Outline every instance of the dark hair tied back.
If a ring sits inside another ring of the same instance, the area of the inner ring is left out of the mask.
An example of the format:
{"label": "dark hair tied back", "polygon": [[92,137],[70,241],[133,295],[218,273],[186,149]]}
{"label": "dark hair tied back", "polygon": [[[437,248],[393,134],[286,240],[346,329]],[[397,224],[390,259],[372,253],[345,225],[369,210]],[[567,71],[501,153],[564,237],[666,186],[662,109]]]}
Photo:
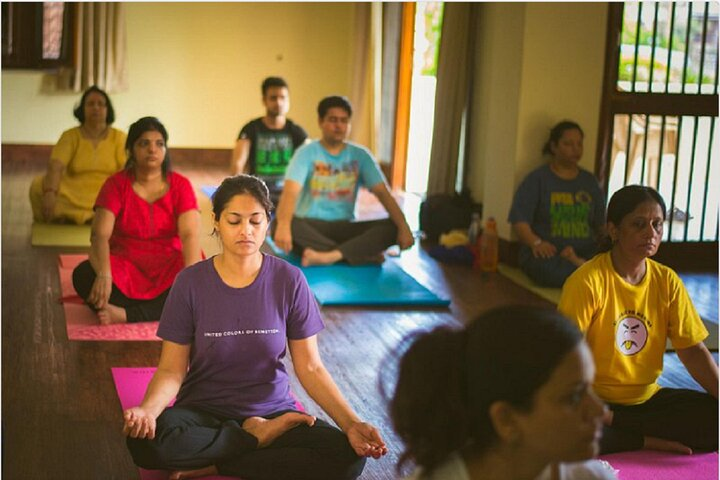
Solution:
{"label": "dark hair tied back", "polygon": [[551,130],[548,139],[543,146],[542,153],[545,155],[552,155],[552,145],[556,145],[566,130],[578,130],[584,138],[584,132],[578,123],[568,120],[563,120],[555,125]]}
{"label": "dark hair tied back", "polygon": [[115,120],[115,112],[111,101],[108,95],[105,91],[94,85],[85,90],[79,102],[74,109],[73,112],[74,117],[82,124],[85,122],[85,115],[84,108],[87,97],[92,93],[97,93],[103,96],[105,100],[107,109],[106,122],[107,125],[111,125]]}
{"label": "dark hair tied back", "polygon": [[[640,205],[648,201],[654,202],[661,208],[664,221],[667,214],[666,205],[661,195],[652,187],[640,185],[628,185],[614,192],[607,207],[607,223],[611,223],[615,226],[618,227],[624,218],[633,211]],[[611,238],[607,234],[601,239],[600,246],[600,251],[608,251],[612,249],[613,243]]]}
{"label": "dark hair tied back", "polygon": [[212,203],[215,220],[219,220],[222,212],[233,197],[243,194],[251,195],[263,208],[269,221],[271,217],[273,206],[267,185],[259,178],[252,175],[240,174],[238,175],[225,178],[212,197]]}
{"label": "dark hair tied back", "polygon": [[127,156],[127,160],[125,166],[125,170],[130,170],[135,168],[136,162],[134,155],[134,145],[146,131],[156,131],[161,134],[165,142],[166,150],[165,157],[161,166],[163,175],[167,175],[171,168],[169,150],[167,147],[168,137],[167,131],[162,123],[155,117],[148,116],[141,118],[131,125],[128,131],[125,147]]}
{"label": "dark hair tied back", "polygon": [[420,335],[400,361],[398,380],[390,406],[390,413],[396,430],[406,446],[400,465],[410,459],[430,472],[447,459],[450,454],[470,444],[479,452],[485,451],[498,440],[489,414],[492,403],[503,401],[518,409],[531,410],[537,392],[547,381],[566,355],[582,341],[582,335],[574,325],[555,310],[516,306],[491,310],[479,316],[463,330],[458,331],[442,328]]}
{"label": "dark hair tied back", "polygon": [[465,346],[466,334],[464,330],[455,330],[445,327],[439,327],[434,330],[406,338],[405,342],[414,341],[399,363],[399,374],[393,397],[388,405],[395,430],[408,447],[398,462],[398,471],[406,461],[412,460],[428,469],[432,469],[439,464],[452,452],[464,446],[468,439],[468,416],[464,383],[465,375]]}

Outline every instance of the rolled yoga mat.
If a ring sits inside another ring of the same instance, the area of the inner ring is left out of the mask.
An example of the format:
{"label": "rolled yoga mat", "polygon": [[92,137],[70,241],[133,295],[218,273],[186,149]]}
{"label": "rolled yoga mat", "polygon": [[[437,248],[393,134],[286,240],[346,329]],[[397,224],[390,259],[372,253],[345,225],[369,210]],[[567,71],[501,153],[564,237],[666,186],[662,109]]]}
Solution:
{"label": "rolled yoga mat", "polygon": [[57,224],[33,223],[31,229],[31,245],[36,246],[50,247],[54,246],[65,247],[90,247],[90,236],[91,230],[89,225],[71,225]]}
{"label": "rolled yoga mat", "polygon": [[61,301],[65,316],[68,340],[93,341],[145,341],[160,340],[156,335],[158,322],[147,322],[100,325],[96,314],[83,301],[77,294],[72,283],[72,272],[77,265],[89,257],[85,254],[76,255],[60,255],[58,265],[61,287]]}

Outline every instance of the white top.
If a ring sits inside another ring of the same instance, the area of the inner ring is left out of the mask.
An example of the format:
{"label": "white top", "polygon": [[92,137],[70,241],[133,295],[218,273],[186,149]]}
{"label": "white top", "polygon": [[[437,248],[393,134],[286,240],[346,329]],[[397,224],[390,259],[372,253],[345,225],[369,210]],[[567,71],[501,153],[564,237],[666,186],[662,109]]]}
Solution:
{"label": "white top", "polygon": [[[607,462],[600,460],[588,460],[588,461],[572,463],[560,463],[560,480],[617,480],[616,472]],[[452,454],[448,460],[437,468],[429,475],[423,474],[422,469],[418,469],[410,476],[405,480],[471,480],[461,456],[457,454]],[[549,465],[536,480],[551,480],[551,468]]]}

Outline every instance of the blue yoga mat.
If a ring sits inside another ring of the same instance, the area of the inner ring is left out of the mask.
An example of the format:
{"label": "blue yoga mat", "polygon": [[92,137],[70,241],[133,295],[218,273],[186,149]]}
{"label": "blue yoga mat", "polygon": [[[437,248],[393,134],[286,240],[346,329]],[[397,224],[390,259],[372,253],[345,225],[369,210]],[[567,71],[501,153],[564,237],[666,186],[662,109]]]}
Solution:
{"label": "blue yoga mat", "polygon": [[200,187],[200,189],[206,196],[212,200],[212,196],[213,196],[218,187],[216,186],[215,186],[204,185]]}
{"label": "blue yoga mat", "polygon": [[301,268],[319,304],[326,306],[425,306],[441,307],[450,305],[450,300],[441,298],[423,286],[390,259],[380,265],[365,265],[353,266],[345,264],[337,264],[326,266],[318,266],[302,267],[298,256],[294,254],[286,255],[276,247],[268,236],[267,242],[276,255]]}

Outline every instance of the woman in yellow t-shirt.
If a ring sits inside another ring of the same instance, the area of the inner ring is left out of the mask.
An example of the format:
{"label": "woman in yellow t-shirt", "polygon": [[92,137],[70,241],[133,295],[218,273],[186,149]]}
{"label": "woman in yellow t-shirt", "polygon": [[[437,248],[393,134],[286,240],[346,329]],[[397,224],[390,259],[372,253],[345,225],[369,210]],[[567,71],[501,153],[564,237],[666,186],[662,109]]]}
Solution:
{"label": "woman in yellow t-shirt", "polygon": [[[584,332],[596,364],[595,391],[610,407],[601,444],[601,454],[646,448],[691,453],[695,450],[718,450],[718,368],[703,341],[708,334],[681,280],[673,270],[649,258],[656,253],[662,240],[666,209],[662,196],[650,187],[631,185],[618,190],[612,197],[607,209],[607,231],[609,236],[605,251],[591,259],[570,276],[564,285],[558,308]],[[663,357],[669,339],[680,359],[692,376],[706,392],[686,389],[662,388],[656,383],[663,366]]]}
{"label": "woman in yellow t-shirt", "polygon": [[36,177],[31,185],[29,194],[35,222],[69,223],[80,224],[89,223],[93,216],[93,206],[97,195],[102,185],[109,176],[123,168],[126,160],[125,146],[126,134],[110,126],[115,120],[114,110],[107,93],[93,85],[83,93],[79,104],[74,111],[74,116],[80,121],[81,125],[64,132],[53,149],[49,160],[46,174]]}

